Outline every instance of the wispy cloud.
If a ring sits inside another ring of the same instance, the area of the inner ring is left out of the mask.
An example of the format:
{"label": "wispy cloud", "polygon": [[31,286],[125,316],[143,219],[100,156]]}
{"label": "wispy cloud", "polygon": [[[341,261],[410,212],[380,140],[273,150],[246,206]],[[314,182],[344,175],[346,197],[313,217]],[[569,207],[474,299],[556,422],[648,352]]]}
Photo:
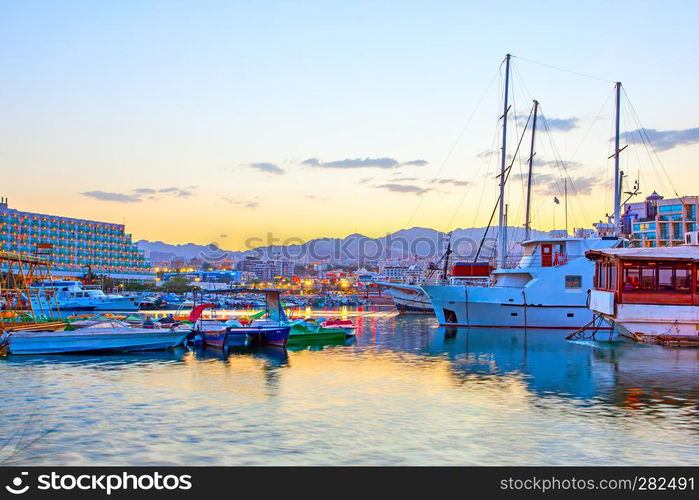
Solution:
{"label": "wispy cloud", "polygon": [[445,185],[460,186],[467,186],[471,184],[471,182],[470,181],[447,178],[443,178],[445,179],[440,179],[436,181],[439,184]]}
{"label": "wispy cloud", "polygon": [[324,200],[327,198],[322,197],[312,194],[304,194],[303,197],[310,200]]}
{"label": "wispy cloud", "polygon": [[109,192],[98,190],[89,191],[80,193],[81,195],[90,197],[102,201],[109,201],[123,203],[139,202],[145,200],[151,200],[158,199],[159,195],[172,195],[178,197],[189,197],[194,195],[193,191],[197,186],[188,186],[185,188],[172,187],[162,188],[136,188],[127,193]]}
{"label": "wispy cloud", "polygon": [[250,200],[243,200],[235,199],[231,197],[223,197],[222,199],[227,202],[234,205],[244,208],[253,209],[259,207],[259,202]]}
{"label": "wispy cloud", "polygon": [[500,154],[500,150],[496,151],[487,150],[481,152],[477,154],[476,155],[477,158],[489,158],[493,156],[498,155]]}
{"label": "wispy cloud", "polygon": [[188,189],[183,189],[175,187],[170,187],[166,188],[162,188],[158,190],[158,193],[162,193],[171,194],[178,197],[188,197],[193,195],[193,192],[191,191],[192,187],[186,188]]}
{"label": "wispy cloud", "polygon": [[255,162],[257,163],[252,163],[248,165],[248,167],[267,173],[277,175],[281,175],[285,174],[285,170],[273,163],[265,162]]}
{"label": "wispy cloud", "polygon": [[392,169],[402,166],[424,166],[429,163],[425,160],[413,160],[402,162],[390,157],[372,158],[349,158],[325,162],[315,158],[310,158],[301,162],[301,165],[324,168],[337,169],[372,168]]}
{"label": "wispy cloud", "polygon": [[[532,184],[535,192],[542,195],[559,196],[564,194],[565,186],[563,178],[550,173],[532,173]],[[591,194],[594,188],[598,186],[601,182],[600,178],[588,176],[570,176],[568,180],[568,195],[571,196]],[[527,174],[513,174],[513,180],[526,180]]]}
{"label": "wispy cloud", "polygon": [[129,194],[113,192],[107,192],[98,190],[89,191],[80,193],[81,195],[93,198],[102,201],[109,201],[122,203],[126,203],[139,202],[143,200],[139,194]]}
{"label": "wispy cloud", "polygon": [[564,165],[567,170],[571,170],[579,168],[584,165],[580,162],[572,160],[554,160],[538,159],[535,157],[533,164],[535,168],[536,167],[554,168],[561,167],[561,169]]}
{"label": "wispy cloud", "polygon": [[412,160],[410,161],[404,162],[400,165],[405,166],[425,166],[429,164],[430,163],[425,160]]}
{"label": "wispy cloud", "polygon": [[418,194],[423,194],[430,190],[428,189],[413,185],[400,184],[392,183],[387,183],[385,184],[377,185],[376,188],[383,189],[393,192],[397,193]]}
{"label": "wispy cloud", "polygon": [[[541,128],[543,129],[547,127],[551,131],[555,131],[566,132],[574,129],[579,126],[579,118],[575,117],[563,118],[552,118],[539,116],[537,120],[537,128]],[[516,115],[515,118],[519,126],[523,127],[527,122],[529,115]]]}
{"label": "wispy cloud", "polygon": [[651,144],[659,151],[668,150],[678,146],[696,144],[699,140],[699,128],[687,128],[689,129],[671,130],[640,129],[624,132],[628,142],[633,144],[642,143],[647,135],[647,140],[649,139]]}
{"label": "wispy cloud", "polygon": [[565,118],[550,118],[546,117],[544,120],[545,125],[547,125],[548,129],[552,131],[557,131],[566,132],[574,129],[579,126],[579,119],[575,117]]}

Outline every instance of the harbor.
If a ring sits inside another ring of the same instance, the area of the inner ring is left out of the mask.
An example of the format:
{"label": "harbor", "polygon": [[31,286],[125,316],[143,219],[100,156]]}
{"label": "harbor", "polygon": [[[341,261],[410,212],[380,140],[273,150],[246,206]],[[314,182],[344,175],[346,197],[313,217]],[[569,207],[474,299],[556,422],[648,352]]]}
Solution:
{"label": "harbor", "polygon": [[377,311],[370,315],[350,316],[357,324],[356,336],[347,343],[232,352],[226,355],[215,349],[185,349],[120,355],[16,356],[0,363],[2,378],[15,380],[2,410],[8,439],[2,449],[2,463],[44,465],[73,464],[198,465],[573,465],[685,465],[694,461],[699,440],[696,381],[699,374],[698,350],[629,344],[603,345],[565,341],[563,331],[456,329],[439,328],[434,317],[398,316],[395,312]]}
{"label": "harbor", "polygon": [[43,497],[49,494],[211,496],[261,478],[280,489],[320,474],[336,475],[349,494],[392,472],[405,477],[384,484],[474,487],[490,498],[518,493],[645,493],[694,491],[699,457],[699,136],[694,22],[699,7],[669,3],[517,4],[503,6],[458,2],[246,2],[50,3],[0,2],[0,55],[7,78],[0,79],[0,164],[5,175],[0,192],[0,483],[10,494]]}

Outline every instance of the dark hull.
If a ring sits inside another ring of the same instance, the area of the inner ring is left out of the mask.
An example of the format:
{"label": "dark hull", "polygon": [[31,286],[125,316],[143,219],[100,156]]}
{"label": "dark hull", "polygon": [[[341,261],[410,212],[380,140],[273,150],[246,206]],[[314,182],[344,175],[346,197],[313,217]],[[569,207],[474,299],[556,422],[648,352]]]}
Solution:
{"label": "dark hull", "polygon": [[239,347],[256,345],[261,346],[277,346],[282,347],[286,346],[288,340],[290,327],[266,328],[252,328],[244,327],[242,328],[231,328],[218,332],[203,332],[202,335],[205,345],[221,348],[225,348],[231,346],[235,346]]}

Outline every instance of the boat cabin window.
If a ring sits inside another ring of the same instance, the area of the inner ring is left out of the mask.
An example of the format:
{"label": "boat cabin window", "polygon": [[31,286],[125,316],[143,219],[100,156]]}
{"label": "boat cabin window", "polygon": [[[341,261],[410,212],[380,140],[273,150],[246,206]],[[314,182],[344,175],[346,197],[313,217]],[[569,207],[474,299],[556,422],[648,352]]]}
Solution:
{"label": "boat cabin window", "polygon": [[677,263],[669,263],[657,264],[653,262],[635,264],[626,262],[623,268],[623,292],[656,292],[691,293],[691,264]]}
{"label": "boat cabin window", "polygon": [[615,291],[617,286],[617,269],[615,263],[608,261],[598,261],[596,267],[594,287],[599,290]]}
{"label": "boat cabin window", "polygon": [[565,277],[565,289],[580,289],[582,286],[582,276],[578,275],[570,275]]}

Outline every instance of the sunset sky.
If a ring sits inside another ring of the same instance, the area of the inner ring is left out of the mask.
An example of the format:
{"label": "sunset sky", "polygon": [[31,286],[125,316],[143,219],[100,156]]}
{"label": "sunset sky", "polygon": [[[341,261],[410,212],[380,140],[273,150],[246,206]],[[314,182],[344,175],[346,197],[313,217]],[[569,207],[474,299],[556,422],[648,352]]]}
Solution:
{"label": "sunset sky", "polygon": [[[138,239],[219,244],[227,249],[242,249],[249,237],[340,237],[356,232],[375,237],[403,228],[422,226],[440,230],[485,225],[496,200],[503,57],[513,53],[510,151],[514,151],[533,98],[538,99],[549,130],[539,123],[533,218],[535,228],[563,227],[563,204],[554,206],[553,197],[562,198],[563,161],[569,176],[569,226],[586,228],[612,210],[613,81],[622,80],[627,97],[622,104],[623,170],[639,181],[643,195],[656,190],[667,196],[699,194],[695,159],[699,150],[699,102],[695,96],[698,77],[696,26],[699,8],[686,2],[561,2],[337,1],[191,1],[58,1],[30,2],[0,1],[0,162],[4,176],[0,195],[9,197],[11,208],[122,223]],[[512,170],[507,196],[511,225],[523,225],[523,177],[530,135],[526,136]],[[644,126],[658,155],[640,141],[639,128]]]}

